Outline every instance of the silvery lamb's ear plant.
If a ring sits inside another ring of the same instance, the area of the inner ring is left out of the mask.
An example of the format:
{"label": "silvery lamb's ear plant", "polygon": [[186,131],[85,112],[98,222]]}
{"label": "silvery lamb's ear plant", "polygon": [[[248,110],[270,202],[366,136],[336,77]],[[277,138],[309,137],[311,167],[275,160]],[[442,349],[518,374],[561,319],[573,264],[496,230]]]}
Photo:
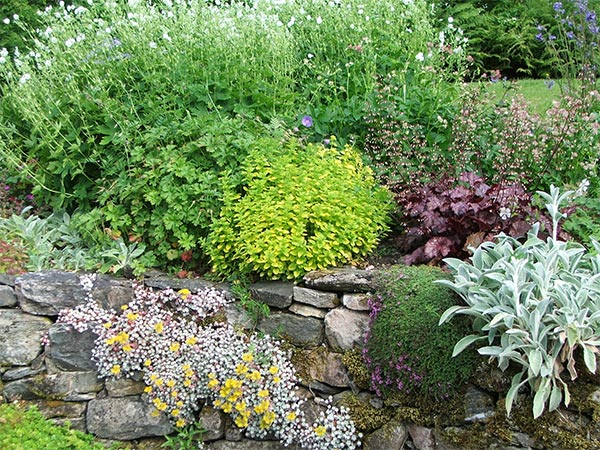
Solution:
{"label": "silvery lamb's ear plant", "polygon": [[521,370],[514,376],[505,401],[508,416],[520,388],[529,383],[533,395],[533,417],[538,418],[547,406],[550,411],[570,402],[569,390],[563,377],[567,374],[573,381],[577,376],[575,365],[575,350],[581,351],[587,369],[592,373],[596,372],[600,341],[600,244],[593,242],[594,253],[577,243],[557,240],[558,223],[564,217],[559,208],[573,197],[573,190],[561,194],[558,188],[551,186],[550,193],[538,192],[552,218],[553,226],[552,235],[545,240],[538,237],[540,224],[534,225],[523,242],[501,233],[495,242],[485,242],[475,250],[470,262],[450,258],[444,260],[455,274],[453,280],[439,280],[438,283],[448,286],[461,296],[467,306],[454,306],[445,311],[438,322],[442,324],[458,314],[473,315],[474,333],[463,338],[455,344],[453,357],[474,343],[485,343],[477,352],[496,361],[501,370],[506,370],[511,362]]}

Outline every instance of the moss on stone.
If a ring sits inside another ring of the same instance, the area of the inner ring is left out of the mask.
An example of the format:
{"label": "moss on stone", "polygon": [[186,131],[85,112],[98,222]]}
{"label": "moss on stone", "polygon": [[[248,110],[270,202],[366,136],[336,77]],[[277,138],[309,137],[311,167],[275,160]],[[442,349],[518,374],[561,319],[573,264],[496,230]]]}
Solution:
{"label": "moss on stone", "polygon": [[361,389],[370,389],[370,379],[371,375],[363,360],[361,352],[359,349],[354,348],[345,352],[342,357],[342,361],[346,368],[355,386]]}
{"label": "moss on stone", "polygon": [[387,423],[394,417],[396,412],[395,409],[390,407],[378,408],[373,407],[370,403],[354,394],[350,394],[342,400],[341,405],[348,408],[350,416],[358,430],[366,434],[383,426]]}

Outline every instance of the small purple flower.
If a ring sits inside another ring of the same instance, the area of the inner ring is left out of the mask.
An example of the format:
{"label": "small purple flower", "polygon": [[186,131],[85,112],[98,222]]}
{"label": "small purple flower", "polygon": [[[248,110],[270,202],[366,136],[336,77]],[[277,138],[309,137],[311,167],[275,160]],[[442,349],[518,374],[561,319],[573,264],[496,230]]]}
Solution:
{"label": "small purple flower", "polygon": [[570,40],[571,40],[575,39],[575,35],[572,31],[568,31],[566,34],[566,37]]}
{"label": "small purple flower", "polygon": [[554,80],[548,80],[544,82],[547,86],[549,90],[550,89],[554,86],[555,83]]}
{"label": "small purple flower", "polygon": [[535,35],[535,39],[542,42],[545,40],[542,32],[539,33]]}
{"label": "small purple flower", "polygon": [[10,190],[10,186],[8,185],[4,185],[4,189],[5,191],[9,191]]}
{"label": "small purple flower", "polygon": [[553,6],[554,11],[555,11],[562,14],[564,11],[562,2],[555,2]]}
{"label": "small purple flower", "polygon": [[305,115],[302,119],[301,121],[302,125],[308,128],[312,126],[313,124],[313,119],[311,116],[307,115]]}
{"label": "small purple flower", "polygon": [[551,35],[547,38],[552,41],[552,40],[556,40],[556,36],[555,35]]}
{"label": "small purple flower", "polygon": [[330,144],[330,139],[324,139],[324,141],[323,142],[325,146],[329,146]]}

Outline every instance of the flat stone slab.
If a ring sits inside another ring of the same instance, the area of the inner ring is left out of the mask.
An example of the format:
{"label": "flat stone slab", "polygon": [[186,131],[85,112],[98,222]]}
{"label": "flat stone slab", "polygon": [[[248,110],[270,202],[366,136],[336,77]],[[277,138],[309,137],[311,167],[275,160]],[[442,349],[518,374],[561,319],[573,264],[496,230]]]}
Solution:
{"label": "flat stone slab", "polygon": [[293,294],[294,301],[319,308],[332,309],[339,305],[340,301],[336,293],[331,292],[327,292],[296,286],[294,289]]}
{"label": "flat stone slab", "polygon": [[342,303],[346,308],[357,311],[370,311],[369,302],[370,295],[362,293],[353,293],[351,294],[344,294],[342,298]]}
{"label": "flat stone slab", "polygon": [[92,351],[95,345],[97,335],[91,331],[79,332],[70,325],[62,323],[56,323],[51,326],[48,334],[50,345],[47,351],[47,355],[60,370],[69,371],[85,371],[96,370],[96,367],[92,360]]}
{"label": "flat stone slab", "polygon": [[369,314],[365,312],[351,310],[343,307],[339,307],[329,312],[324,319],[325,325],[325,332],[327,340],[331,348],[338,351],[349,350],[354,347],[362,344],[365,332],[368,326],[369,318]]}
{"label": "flat stone slab", "polygon": [[154,406],[137,396],[129,397],[96,399],[89,402],[86,416],[88,431],[97,436],[104,439],[129,440],[152,436],[161,436],[169,434],[174,430],[164,413],[153,417]]}
{"label": "flat stone slab", "polygon": [[305,275],[304,280],[305,286],[311,288],[326,291],[350,293],[372,291],[375,286],[375,277],[379,271],[375,270],[365,270],[353,268],[336,269],[316,271],[311,272]]}
{"label": "flat stone slab", "polygon": [[294,284],[289,282],[269,281],[262,282],[256,283],[250,286],[250,290],[252,297],[267,304],[267,305],[281,309],[285,309],[291,305],[294,293]]}
{"label": "flat stone slab", "polygon": [[323,321],[312,317],[304,317],[282,312],[276,312],[260,320],[257,328],[261,331],[276,337],[288,339],[295,345],[302,347],[314,347],[319,345],[323,342],[324,330],[324,326]]}
{"label": "flat stone slab", "polygon": [[71,308],[86,302],[86,296],[80,283],[80,279],[78,275],[74,273],[54,271],[42,271],[44,272],[28,273],[16,278],[16,292],[19,303],[22,310],[31,314],[53,316],[57,315],[62,309]]}
{"label": "flat stone slab", "polygon": [[297,315],[308,317],[313,317],[317,318],[322,319],[324,318],[328,311],[323,309],[321,309],[308,305],[300,303],[291,303],[293,304],[289,307],[289,311]]}
{"label": "flat stone slab", "polygon": [[17,298],[15,294],[13,289],[9,286],[0,284],[0,307],[11,307],[17,305]]}

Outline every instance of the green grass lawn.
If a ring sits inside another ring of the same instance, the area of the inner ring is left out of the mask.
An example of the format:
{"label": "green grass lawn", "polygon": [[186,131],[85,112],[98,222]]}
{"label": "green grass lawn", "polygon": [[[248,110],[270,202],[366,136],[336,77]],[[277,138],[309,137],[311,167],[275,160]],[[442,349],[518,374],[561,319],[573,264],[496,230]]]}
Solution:
{"label": "green grass lawn", "polygon": [[511,85],[506,95],[511,96],[517,93],[522,94],[529,103],[532,111],[542,114],[552,106],[552,102],[559,99],[561,92],[561,87],[555,82],[550,88],[545,80],[537,79],[523,79],[507,83],[488,83],[487,86],[488,91],[495,94],[499,97],[503,95],[509,85]]}

